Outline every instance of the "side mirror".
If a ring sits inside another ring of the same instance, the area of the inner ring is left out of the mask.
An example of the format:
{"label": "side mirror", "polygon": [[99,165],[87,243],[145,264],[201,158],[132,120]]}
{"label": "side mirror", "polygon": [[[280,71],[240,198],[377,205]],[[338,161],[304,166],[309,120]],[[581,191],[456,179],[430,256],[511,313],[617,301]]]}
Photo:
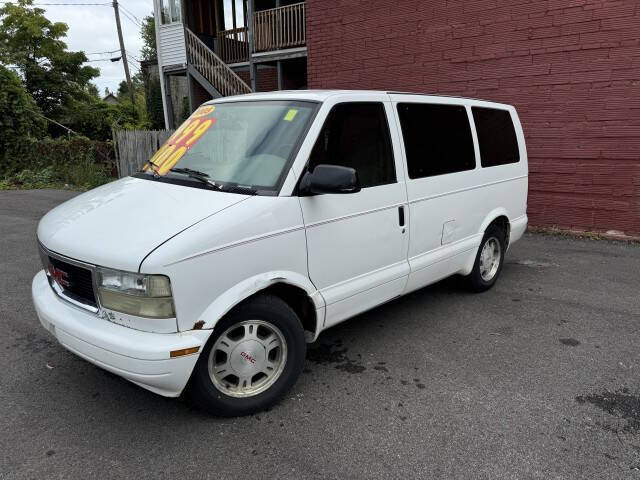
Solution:
{"label": "side mirror", "polygon": [[356,170],[352,168],[335,165],[330,165],[322,164],[316,166],[312,173],[307,171],[302,178],[299,189],[299,193],[304,196],[332,193],[337,194],[342,194],[355,193],[361,190],[360,184]]}

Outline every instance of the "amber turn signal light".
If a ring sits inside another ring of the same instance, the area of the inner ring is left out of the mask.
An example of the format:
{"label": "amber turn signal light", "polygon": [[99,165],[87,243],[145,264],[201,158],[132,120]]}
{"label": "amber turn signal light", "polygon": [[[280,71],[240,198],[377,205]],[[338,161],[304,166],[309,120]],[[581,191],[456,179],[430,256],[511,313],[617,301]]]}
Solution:
{"label": "amber turn signal light", "polygon": [[170,353],[170,358],[174,358],[187,355],[188,355],[199,352],[200,347],[198,346],[194,347],[193,347],[172,351]]}

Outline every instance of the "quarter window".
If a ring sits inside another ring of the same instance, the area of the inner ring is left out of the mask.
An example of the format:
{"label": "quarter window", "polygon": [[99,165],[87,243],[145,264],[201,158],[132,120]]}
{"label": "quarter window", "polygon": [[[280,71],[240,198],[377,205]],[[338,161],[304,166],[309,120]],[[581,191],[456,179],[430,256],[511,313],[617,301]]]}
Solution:
{"label": "quarter window", "polygon": [[319,164],[327,164],[343,166],[353,168],[357,171],[362,188],[377,186],[396,182],[395,165],[392,152],[388,125],[383,103],[342,103],[334,106],[327,118],[311,153],[309,164],[310,172]]}
{"label": "quarter window", "polygon": [[511,116],[509,111],[482,107],[472,107],[472,111],[478,137],[482,167],[488,167],[516,163],[520,161],[517,137]]}
{"label": "quarter window", "polygon": [[408,168],[409,179],[415,179],[475,169],[475,156],[471,131],[468,117],[465,107],[460,105],[425,104],[411,103],[400,103],[397,107],[403,136]]}

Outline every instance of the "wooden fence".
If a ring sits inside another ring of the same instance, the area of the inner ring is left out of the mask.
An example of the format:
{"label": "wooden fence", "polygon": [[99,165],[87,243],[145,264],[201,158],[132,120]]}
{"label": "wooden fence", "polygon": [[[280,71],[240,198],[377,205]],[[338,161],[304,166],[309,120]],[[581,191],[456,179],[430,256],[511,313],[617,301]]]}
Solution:
{"label": "wooden fence", "polygon": [[131,175],[140,170],[145,163],[149,160],[158,149],[169,137],[173,132],[173,130],[119,130],[113,132],[113,137],[116,156],[116,163],[119,178],[125,177]]}

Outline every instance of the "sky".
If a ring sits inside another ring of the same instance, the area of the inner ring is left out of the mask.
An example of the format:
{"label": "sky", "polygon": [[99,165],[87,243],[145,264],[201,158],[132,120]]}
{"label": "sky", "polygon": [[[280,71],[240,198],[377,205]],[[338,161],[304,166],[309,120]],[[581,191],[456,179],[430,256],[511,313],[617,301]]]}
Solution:
{"label": "sky", "polygon": [[[119,47],[114,11],[109,0],[36,0],[34,4],[55,3],[108,3],[108,5],[77,5],[70,6],[54,5],[38,5],[38,7],[46,10],[45,16],[53,22],[65,22],[69,27],[66,40],[69,51],[85,51],[89,60],[101,60],[120,56]],[[140,52],[142,45],[140,28],[135,22],[152,13],[153,8],[152,0],[119,0],[121,23],[123,38],[130,66],[130,72],[132,77],[139,68]],[[87,64],[100,69],[100,77],[93,80],[103,97],[106,86],[115,93],[119,83],[125,79],[124,69],[122,61],[112,62],[108,61],[93,61]],[[107,52],[116,51],[111,54],[92,54],[96,52]]]}
{"label": "sky", "polygon": [[[114,12],[110,0],[37,0],[33,3],[46,11],[45,16],[53,22],[64,22],[69,26],[66,41],[69,51],[84,51],[91,61],[88,65],[100,68],[100,77],[93,80],[98,87],[102,97],[106,88],[113,92],[117,91],[119,83],[125,79],[124,69],[122,61],[110,62],[108,58],[120,56]],[[140,52],[142,45],[139,22],[146,16],[153,13],[153,0],[119,0],[121,23],[123,38],[130,66],[130,72],[132,77],[139,68]],[[232,28],[231,7],[231,0],[224,0],[225,28]],[[242,0],[236,0],[236,9],[237,25],[242,26]],[[49,5],[54,3],[75,4],[73,5]],[[85,5],[88,3],[98,3],[102,5]],[[112,51],[114,53],[96,53]]]}

